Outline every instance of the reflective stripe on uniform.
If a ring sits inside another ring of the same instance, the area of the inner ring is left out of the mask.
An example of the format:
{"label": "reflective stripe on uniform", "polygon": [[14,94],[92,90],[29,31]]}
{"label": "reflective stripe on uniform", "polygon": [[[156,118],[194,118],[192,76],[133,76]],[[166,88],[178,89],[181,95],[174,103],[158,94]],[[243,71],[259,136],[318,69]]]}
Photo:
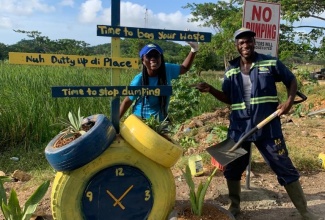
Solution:
{"label": "reflective stripe on uniform", "polygon": [[243,102],[241,103],[237,103],[236,105],[236,103],[231,105],[231,109],[234,110],[241,110],[246,108],[245,103]]}
{"label": "reflective stripe on uniform", "polygon": [[[250,104],[253,105],[264,103],[277,103],[279,101],[277,96],[266,96],[262,97],[258,97],[252,98],[250,100]],[[241,103],[236,103],[231,105],[232,110],[241,110],[246,108],[245,103],[243,102]]]}
{"label": "reflective stripe on uniform", "polygon": [[[255,67],[263,67],[272,66],[276,66],[276,62],[278,61],[275,60],[262,60],[264,61],[255,62],[257,63],[252,63],[251,69]],[[232,76],[233,75],[238,74],[242,71],[240,71],[240,67],[236,68],[231,69],[225,73],[226,77],[228,78]]]}
{"label": "reflective stripe on uniform", "polygon": [[225,73],[226,77],[228,78],[233,75],[240,73],[240,68],[238,67],[239,68],[235,68],[231,69]]}
{"label": "reflective stripe on uniform", "polygon": [[272,66],[276,66],[276,62],[278,61],[275,60],[262,60],[264,61],[260,61],[252,64],[252,68],[253,66],[256,67],[261,67]]}
{"label": "reflective stripe on uniform", "polygon": [[251,104],[258,104],[270,102],[277,102],[279,101],[277,96],[262,96],[264,97],[259,97],[251,98],[250,103]]}

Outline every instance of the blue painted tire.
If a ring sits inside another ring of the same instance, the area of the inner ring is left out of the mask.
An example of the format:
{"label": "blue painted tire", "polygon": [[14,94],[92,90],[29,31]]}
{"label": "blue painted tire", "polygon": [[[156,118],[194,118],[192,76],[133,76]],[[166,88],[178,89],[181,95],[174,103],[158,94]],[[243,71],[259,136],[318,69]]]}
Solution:
{"label": "blue painted tire", "polygon": [[114,140],[116,136],[116,131],[112,124],[106,116],[102,114],[88,116],[87,119],[95,123],[93,127],[83,135],[70,143],[64,146],[57,148],[53,147],[54,145],[61,136],[61,134],[59,134],[52,139],[48,144],[45,149],[45,154],[46,158],[49,163],[55,170],[60,171],[69,171],[74,170],[90,162],[96,158],[104,152],[110,145]]}

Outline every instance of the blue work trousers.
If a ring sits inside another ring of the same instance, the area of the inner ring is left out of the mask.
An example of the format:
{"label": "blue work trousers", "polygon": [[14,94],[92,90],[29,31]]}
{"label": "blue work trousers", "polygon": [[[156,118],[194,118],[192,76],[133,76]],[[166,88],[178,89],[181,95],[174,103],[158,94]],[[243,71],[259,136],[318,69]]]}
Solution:
{"label": "blue work trousers", "polygon": [[[253,142],[263,157],[266,162],[276,175],[279,183],[282,186],[289,184],[298,180],[300,176],[288,155],[288,151],[286,147],[285,142],[283,138],[279,138],[277,139],[269,139],[257,141]],[[232,162],[227,165],[224,172],[224,175],[227,180],[240,181],[243,173],[249,163],[249,157],[251,149],[251,142],[244,142],[241,147],[248,151],[248,153],[238,158]]]}

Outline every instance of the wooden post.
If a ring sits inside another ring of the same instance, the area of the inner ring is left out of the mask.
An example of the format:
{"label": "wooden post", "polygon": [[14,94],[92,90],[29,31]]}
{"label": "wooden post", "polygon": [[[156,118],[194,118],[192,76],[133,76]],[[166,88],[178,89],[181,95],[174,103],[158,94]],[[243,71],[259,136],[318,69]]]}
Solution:
{"label": "wooden post", "polygon": [[[119,132],[119,114],[120,98],[121,97],[117,96],[116,97],[112,97],[111,104],[111,121],[118,134]],[[111,0],[111,22],[112,26],[120,26],[120,0]],[[111,44],[111,57],[120,57],[120,38],[118,37],[112,37]],[[121,71],[120,69],[112,68],[111,71],[111,85],[114,86],[120,85],[120,75]]]}

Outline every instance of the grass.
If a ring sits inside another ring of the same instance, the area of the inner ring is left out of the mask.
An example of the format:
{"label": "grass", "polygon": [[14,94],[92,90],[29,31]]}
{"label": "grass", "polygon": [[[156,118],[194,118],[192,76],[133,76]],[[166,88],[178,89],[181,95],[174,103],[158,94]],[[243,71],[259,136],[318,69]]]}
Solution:
{"label": "grass", "polygon": [[[2,128],[0,131],[0,169],[6,173],[11,173],[16,169],[20,169],[28,172],[33,173],[41,178],[53,177],[54,172],[49,166],[44,155],[44,150],[47,144],[62,128],[54,125],[61,118],[66,118],[67,113],[70,111],[76,112],[80,106],[82,116],[87,116],[100,113],[110,117],[111,102],[111,98],[51,98],[51,86],[95,86],[104,85],[109,86],[111,83],[112,74],[108,69],[92,68],[68,67],[40,66],[16,65],[9,64],[6,62],[0,62],[0,79],[1,83],[0,92],[0,121]],[[191,117],[200,115],[205,112],[212,112],[215,108],[223,106],[209,94],[202,94],[196,108]],[[221,85],[220,78],[222,78],[223,72],[215,72],[210,71],[201,73],[201,79],[220,89]],[[128,85],[138,70],[122,70],[120,76],[120,85]],[[307,95],[314,92],[314,83],[303,87],[303,92],[307,92]],[[306,161],[305,157],[297,153],[293,157],[300,161]],[[192,140],[184,141],[184,147],[195,146]],[[208,155],[202,154],[204,163],[210,163],[210,159]],[[317,90],[316,95],[325,96],[325,90]],[[17,162],[10,160],[11,157],[18,157],[21,159]],[[183,122],[190,118],[181,118]],[[185,103],[190,100],[184,100]],[[312,167],[314,163],[310,163]]]}
{"label": "grass", "polygon": [[320,65],[312,65],[308,64],[310,65],[300,65],[296,66],[296,70],[305,70],[311,72],[321,71],[319,70],[322,68],[324,68],[324,66]]}
{"label": "grass", "polygon": [[[65,86],[106,85],[110,85],[110,78],[111,74],[106,70],[90,68],[76,68],[54,67],[11,65],[4,63],[0,63],[0,77],[2,84],[0,91],[0,100],[1,98],[0,111],[2,128],[0,131],[0,152],[3,148],[14,147],[21,144],[28,148],[33,148],[34,143],[44,143],[56,134],[61,128],[57,126],[50,126],[57,123],[59,118],[65,118],[69,111],[76,112],[80,106],[82,116],[88,116],[93,114],[102,113],[110,117],[110,98],[51,98],[51,86]],[[127,72],[122,74],[124,81],[120,81],[126,85],[131,76]]]}
{"label": "grass", "polygon": [[[33,187],[40,184],[49,179],[54,179],[55,174],[55,170],[49,165],[45,157],[44,151],[45,145],[40,145],[38,146],[34,146],[31,150],[27,150],[27,151],[22,148],[17,147],[15,148],[10,148],[9,150],[5,150],[1,152],[0,163],[1,170],[6,174],[12,173],[16,170],[20,170],[28,173],[34,178],[30,181],[23,185],[22,186],[26,188]],[[10,159],[14,157],[18,158],[18,161]]]}

